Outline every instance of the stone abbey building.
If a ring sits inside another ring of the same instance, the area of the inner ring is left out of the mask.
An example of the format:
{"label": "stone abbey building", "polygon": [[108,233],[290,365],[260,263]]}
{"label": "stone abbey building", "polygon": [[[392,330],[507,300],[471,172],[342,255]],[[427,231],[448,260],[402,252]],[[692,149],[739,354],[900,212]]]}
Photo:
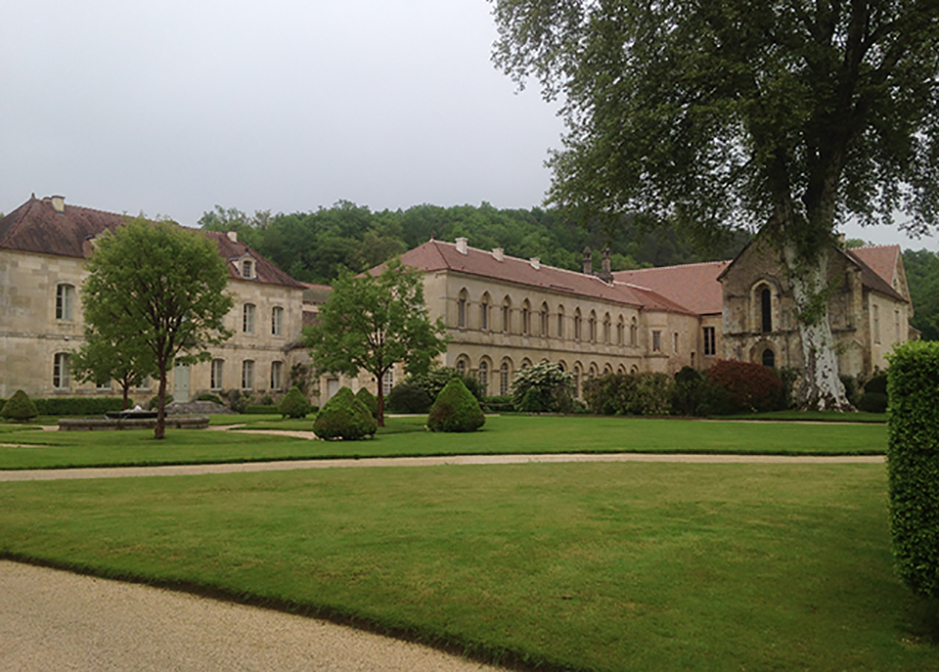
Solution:
{"label": "stone abbey building", "polygon": [[[801,353],[790,288],[773,255],[756,240],[734,260],[612,273],[605,255],[595,271],[592,255],[585,254],[583,272],[568,271],[505,255],[501,249],[479,250],[462,238],[453,243],[432,240],[402,255],[402,262],[424,272],[425,297],[431,318],[443,317],[451,340],[441,362],[477,376],[490,395],[506,394],[516,370],[541,361],[555,362],[573,374],[579,392],[584,380],[612,372],[675,372],[685,365],[704,370],[719,358],[757,362],[776,367],[801,367]],[[124,216],[66,204],[64,197],[32,198],[0,220],[0,399],[21,388],[34,397],[117,394],[111,385],[77,384],[68,371],[70,356],[82,343],[81,289],[93,237],[124,222]],[[170,392],[178,400],[235,389],[276,396],[287,388],[292,366],[310,362],[300,340],[304,322],[310,322],[329,289],[297,282],[230,234],[205,231],[229,264],[229,289],[235,301],[227,326],[236,333],[225,345],[211,349],[212,362],[177,368],[170,377]],[[842,373],[864,376],[886,367],[885,356],[894,345],[909,340],[912,310],[899,246],[831,250],[829,310]],[[379,382],[364,374],[357,380],[321,375],[313,402],[322,402],[342,385],[375,387]],[[151,382],[143,381],[134,398],[139,401],[152,396]],[[381,382],[386,392],[404,373],[397,369]]]}

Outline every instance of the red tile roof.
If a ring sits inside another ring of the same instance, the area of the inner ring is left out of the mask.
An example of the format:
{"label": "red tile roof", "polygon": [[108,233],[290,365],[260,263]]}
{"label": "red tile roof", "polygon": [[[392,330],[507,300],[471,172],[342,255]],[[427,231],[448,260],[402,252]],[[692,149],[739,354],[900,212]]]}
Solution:
{"label": "red tile roof", "polygon": [[[81,258],[89,256],[92,247],[86,242],[107,230],[113,230],[126,221],[128,216],[66,204],[62,213],[56,211],[50,198],[37,199],[34,195],[30,200],[17,208],[0,220],[0,248],[58,256]],[[299,288],[303,286],[245,244],[231,241],[226,233],[201,230],[202,234],[215,240],[219,255],[230,261],[234,261],[247,254],[255,260],[256,277],[252,281]],[[229,263],[230,278],[243,280],[234,264]]]}
{"label": "red tile roof", "polygon": [[709,314],[720,314],[722,310],[722,288],[717,279],[730,262],[726,261],[718,261],[683,265],[614,272],[614,277],[617,281],[626,282],[646,288],[666,297],[700,315]]}
{"label": "red tile roof", "polygon": [[[401,255],[402,263],[425,272],[448,270],[541,289],[582,296],[650,309],[692,314],[687,308],[649,289],[618,282],[610,284],[603,282],[598,277],[539,264],[537,268],[531,261],[508,256],[499,261],[491,252],[469,247],[466,254],[461,253],[453,243],[432,240]],[[381,273],[383,265],[368,271],[373,274]]]}
{"label": "red tile roof", "polygon": [[901,301],[907,302],[909,300],[892,287],[892,283],[897,264],[901,253],[898,245],[878,246],[846,249],[845,254],[861,267],[862,275],[862,285],[872,290]]}

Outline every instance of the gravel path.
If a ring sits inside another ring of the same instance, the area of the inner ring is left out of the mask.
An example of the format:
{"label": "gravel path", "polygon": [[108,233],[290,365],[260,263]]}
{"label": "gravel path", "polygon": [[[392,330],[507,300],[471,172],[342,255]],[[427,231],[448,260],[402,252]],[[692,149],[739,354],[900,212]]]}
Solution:
{"label": "gravel path", "polygon": [[399,467],[543,463],[596,462],[673,462],[710,464],[733,463],[772,464],[831,464],[884,463],[885,456],[782,456],[762,455],[613,453],[609,454],[535,454],[513,455],[466,455],[422,457],[304,460],[221,464],[177,465],[146,467],[123,467],[23,470],[0,470],[0,481],[25,481],[188,475],[196,474],[336,468]]}
{"label": "gravel path", "polygon": [[477,664],[433,649],[313,619],[134,584],[123,583],[0,560],[0,672],[37,672],[49,670],[88,672],[241,670],[245,671],[374,672],[498,672],[498,668]]}

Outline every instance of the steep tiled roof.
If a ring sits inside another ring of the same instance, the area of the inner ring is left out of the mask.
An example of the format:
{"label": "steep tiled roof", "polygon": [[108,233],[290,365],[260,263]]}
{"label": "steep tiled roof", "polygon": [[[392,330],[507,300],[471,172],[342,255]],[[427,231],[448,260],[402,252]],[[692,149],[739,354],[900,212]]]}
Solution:
{"label": "steep tiled roof", "polygon": [[[64,203],[63,213],[55,210],[51,198],[38,199],[33,197],[0,220],[0,248],[51,255],[81,258],[91,254],[91,247],[87,241],[107,230],[113,230],[126,220],[127,216]],[[200,231],[215,241],[220,255],[227,260],[234,261],[248,254],[255,260],[256,282],[302,288],[302,285],[243,243],[230,240],[224,232]],[[229,276],[234,279],[242,279],[234,263],[229,263]]]}
{"label": "steep tiled roof", "polygon": [[861,277],[863,286],[895,299],[906,302],[908,300],[893,288],[892,281],[900,251],[900,247],[896,246],[879,246],[848,249],[844,251],[848,257],[860,266],[862,273]]}
{"label": "steep tiled roof", "polygon": [[722,288],[717,278],[730,262],[718,261],[683,265],[614,272],[614,278],[618,281],[625,282],[647,288],[683,306],[698,314],[718,314],[722,312]]}
{"label": "steep tiled roof", "polygon": [[[465,255],[452,243],[432,240],[405,253],[401,258],[402,263],[426,272],[448,270],[551,291],[577,295],[650,309],[691,314],[687,308],[649,289],[618,282],[610,284],[603,282],[598,277],[539,264],[537,266],[530,261],[504,255],[501,261],[491,252],[468,247]],[[382,265],[369,272],[378,275],[383,269]]]}

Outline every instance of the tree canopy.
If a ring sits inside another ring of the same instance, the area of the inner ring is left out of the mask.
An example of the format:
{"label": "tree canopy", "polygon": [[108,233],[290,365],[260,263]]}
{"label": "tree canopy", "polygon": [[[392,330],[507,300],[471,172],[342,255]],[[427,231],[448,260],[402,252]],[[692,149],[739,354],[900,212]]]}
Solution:
{"label": "tree canopy", "polygon": [[939,5],[931,0],[859,0],[855,2],[786,0],[722,0],[717,2],[641,0],[494,0],[494,12],[500,35],[494,54],[495,63],[520,82],[537,77],[547,98],[562,96],[569,133],[550,161],[555,176],[549,200],[569,211],[612,218],[632,211],[652,220],[678,222],[703,231],[745,225],[769,238],[789,276],[798,312],[805,375],[800,397],[804,406],[845,408],[827,315],[827,265],[835,225],[851,215],[864,223],[891,221],[898,211],[906,216],[903,226],[920,233],[936,225],[939,212],[939,104],[936,49],[939,44]]}
{"label": "tree canopy", "polygon": [[384,401],[382,379],[395,363],[403,362],[409,374],[425,372],[435,357],[446,348],[445,327],[440,317],[434,324],[430,320],[424,303],[422,273],[404,266],[396,260],[389,263],[380,275],[365,274],[357,276],[348,271],[341,272],[326,303],[322,307],[318,324],[305,330],[305,339],[315,368],[321,372],[333,372],[356,376],[361,368],[370,373],[378,384],[378,422],[384,427]]}
{"label": "tree canopy", "polygon": [[212,240],[197,231],[186,230],[171,222],[153,222],[140,217],[128,221],[113,232],[105,232],[95,240],[94,252],[87,265],[89,275],[83,286],[84,318],[90,329],[103,337],[96,347],[107,347],[108,338],[117,359],[120,355],[122,338],[133,339],[134,347],[148,348],[154,369],[159,377],[158,414],[155,438],[164,439],[167,372],[174,363],[187,364],[208,360],[210,356],[205,347],[221,343],[232,335],[222,321],[234,303],[226,291],[228,271]]}

